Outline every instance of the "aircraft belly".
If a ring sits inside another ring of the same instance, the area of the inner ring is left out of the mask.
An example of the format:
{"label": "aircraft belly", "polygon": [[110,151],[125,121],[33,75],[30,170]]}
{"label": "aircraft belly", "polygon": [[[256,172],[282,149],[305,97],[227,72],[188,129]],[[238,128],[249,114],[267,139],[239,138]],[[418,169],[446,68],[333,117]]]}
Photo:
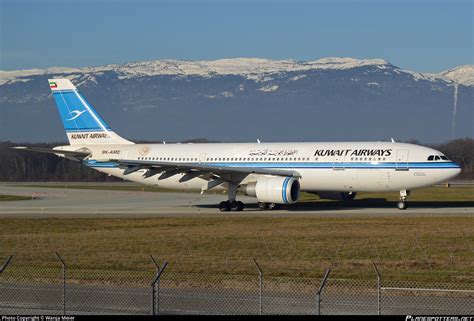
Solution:
{"label": "aircraft belly", "polygon": [[344,170],[322,169],[316,170],[301,170],[300,172],[302,176],[300,183],[302,191],[358,191],[360,187],[357,177],[357,172],[354,170]]}
{"label": "aircraft belly", "polygon": [[[413,169],[408,170],[380,169],[299,169],[301,175],[300,184],[302,191],[336,191],[377,192],[398,191],[404,189],[413,189],[427,187],[442,182],[444,178],[449,178],[450,170],[435,170]],[[159,174],[146,178],[142,177],[146,170],[140,170],[127,175],[123,175],[123,169],[113,168],[96,168],[97,170],[105,173],[128,181],[170,189],[183,190],[199,190],[208,183],[205,179],[195,178],[180,183],[179,180],[184,174],[180,173],[165,179],[159,180]],[[262,175],[250,174],[240,183],[243,185],[250,182],[256,181],[260,177],[268,175]],[[221,190],[225,187],[219,186],[215,188]]]}
{"label": "aircraft belly", "polygon": [[301,171],[302,177],[300,182],[302,191],[352,191],[367,192],[398,191],[402,189],[411,189],[430,186],[437,183],[440,180],[428,171],[397,171],[394,169],[347,169],[341,170],[324,169],[318,170]]}

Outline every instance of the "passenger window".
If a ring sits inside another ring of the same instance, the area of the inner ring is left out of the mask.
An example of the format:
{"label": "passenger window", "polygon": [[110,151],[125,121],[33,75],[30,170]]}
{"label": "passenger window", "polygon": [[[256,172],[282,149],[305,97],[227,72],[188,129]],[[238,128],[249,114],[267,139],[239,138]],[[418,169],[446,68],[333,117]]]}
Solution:
{"label": "passenger window", "polygon": [[434,159],[434,155],[430,155],[427,160],[429,161],[433,161]]}

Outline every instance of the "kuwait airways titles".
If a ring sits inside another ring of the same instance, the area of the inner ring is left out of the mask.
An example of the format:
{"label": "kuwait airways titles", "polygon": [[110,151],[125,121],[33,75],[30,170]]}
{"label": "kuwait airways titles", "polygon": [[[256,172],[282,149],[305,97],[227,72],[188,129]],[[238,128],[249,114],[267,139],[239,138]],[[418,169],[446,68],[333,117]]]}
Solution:
{"label": "kuwait airways titles", "polygon": [[350,149],[346,149],[332,150],[325,149],[321,150],[316,150],[313,156],[322,156],[320,157],[328,156],[349,156],[347,155],[354,156],[391,156],[392,154],[392,149],[358,149],[354,150]]}

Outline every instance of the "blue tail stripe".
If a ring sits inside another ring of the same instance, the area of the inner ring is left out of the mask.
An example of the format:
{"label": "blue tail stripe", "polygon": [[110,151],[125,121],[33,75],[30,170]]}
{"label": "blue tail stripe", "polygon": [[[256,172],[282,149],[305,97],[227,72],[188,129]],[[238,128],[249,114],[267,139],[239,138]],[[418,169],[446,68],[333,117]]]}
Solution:
{"label": "blue tail stripe", "polygon": [[66,131],[101,131],[110,130],[110,128],[103,119],[99,116],[85,99],[79,92],[71,90],[72,91],[58,91],[53,93],[59,113]]}

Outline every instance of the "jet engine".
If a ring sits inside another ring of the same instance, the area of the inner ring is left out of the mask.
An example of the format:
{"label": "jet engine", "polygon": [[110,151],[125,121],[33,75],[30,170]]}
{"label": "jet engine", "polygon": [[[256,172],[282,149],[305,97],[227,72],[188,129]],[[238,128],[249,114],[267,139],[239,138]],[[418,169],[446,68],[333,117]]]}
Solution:
{"label": "jet engine", "polygon": [[256,182],[245,185],[243,191],[246,195],[256,197],[259,202],[264,203],[287,204],[295,203],[298,200],[300,191],[300,185],[298,180],[292,177],[265,177],[257,180]]}
{"label": "jet engine", "polygon": [[353,200],[356,196],[357,193],[355,192],[317,192],[317,193],[321,199],[340,200],[344,201],[349,200]]}

